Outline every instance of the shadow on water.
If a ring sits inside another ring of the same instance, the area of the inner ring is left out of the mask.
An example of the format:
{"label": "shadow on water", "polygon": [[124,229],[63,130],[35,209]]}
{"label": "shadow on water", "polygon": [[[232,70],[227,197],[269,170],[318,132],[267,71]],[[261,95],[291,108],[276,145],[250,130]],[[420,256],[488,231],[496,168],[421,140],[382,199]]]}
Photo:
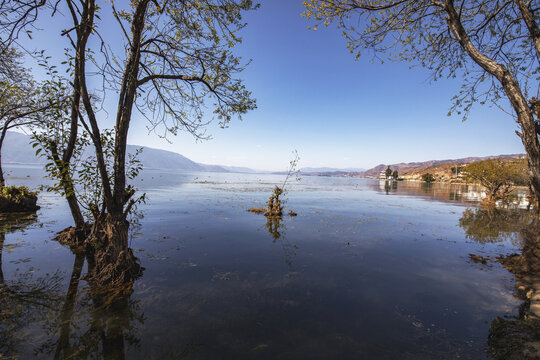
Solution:
{"label": "shadow on water", "polygon": [[521,252],[505,256],[501,255],[495,259],[488,259],[471,254],[470,257],[476,262],[487,264],[487,260],[496,260],[515,276],[515,289],[514,296],[522,301],[519,310],[519,314],[513,318],[496,317],[491,323],[489,331],[488,346],[488,353],[495,359],[540,359],[540,218],[524,211],[514,210],[501,210],[467,209],[458,223],[465,231],[468,238],[481,243],[493,243],[507,240],[519,247]]}
{"label": "shadow on water", "polygon": [[[74,259],[67,290],[63,290],[66,277],[61,271],[34,278],[32,272],[16,272],[12,280],[5,280],[0,263],[0,358],[12,359],[29,357],[63,359],[81,358],[126,359],[126,347],[138,349],[140,341],[136,336],[137,326],[143,323],[144,316],[137,302],[131,299],[133,283],[128,284],[126,288],[118,292],[122,295],[104,295],[90,286],[82,286],[81,281],[87,260],[84,254],[72,252]],[[7,233],[23,230],[38,220],[35,215],[2,217],[0,228],[0,252]],[[42,335],[36,337],[36,332]]]}

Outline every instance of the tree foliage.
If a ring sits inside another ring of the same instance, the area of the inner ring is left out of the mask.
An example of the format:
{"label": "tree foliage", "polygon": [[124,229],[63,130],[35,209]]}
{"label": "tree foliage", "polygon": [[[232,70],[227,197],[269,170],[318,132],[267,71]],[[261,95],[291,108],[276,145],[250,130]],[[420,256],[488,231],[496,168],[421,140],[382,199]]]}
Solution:
{"label": "tree foliage", "polygon": [[[42,124],[42,117],[44,112],[58,106],[62,101],[62,97],[54,88],[50,87],[47,81],[39,83],[35,82],[29,71],[22,66],[22,54],[12,47],[8,48],[0,46],[0,152],[3,146],[7,131],[17,128],[22,129],[31,129]],[[5,182],[1,165],[1,155],[0,157],[0,186],[4,186]]]}
{"label": "tree foliage", "polygon": [[[433,79],[463,77],[463,89],[455,99],[454,108],[468,111],[475,102],[497,102],[506,96],[501,84],[484,69],[479,68],[453,33],[449,18],[453,9],[456,13],[458,20],[473,46],[485,56],[505,66],[523,87],[525,96],[536,96],[538,91],[538,82],[535,76],[539,73],[538,54],[518,5],[522,1],[484,0],[462,1],[362,0],[308,0],[303,2],[306,8],[305,16],[325,25],[337,21],[348,43],[349,50],[359,58],[364,48],[370,50],[380,60],[382,55],[391,60],[405,60],[432,70]],[[533,14],[538,10],[533,2],[529,2]]]}
{"label": "tree foliage", "polygon": [[467,180],[473,182],[477,182],[486,188],[488,200],[493,201],[506,199],[509,195],[514,185],[522,184],[523,179],[526,175],[526,165],[524,160],[516,159],[509,160],[499,159],[489,159],[471,163],[464,168],[463,172]]}
{"label": "tree foliage", "polygon": [[429,183],[434,182],[436,180],[434,176],[430,173],[426,173],[421,176],[423,182]]}
{"label": "tree foliage", "polygon": [[[79,119],[90,135],[96,149],[96,159],[101,177],[106,211],[116,217],[123,217],[133,204],[132,192],[126,182],[126,141],[134,106],[149,120],[150,130],[162,129],[164,137],[167,133],[175,134],[180,130],[188,131],[198,138],[205,138],[204,127],[212,118],[205,113],[205,109],[211,108],[216,119],[225,127],[233,116],[242,114],[255,107],[255,103],[241,81],[233,76],[245,69],[240,59],[231,52],[231,48],[241,40],[236,33],[246,25],[242,22],[242,12],[253,8],[252,2],[247,0],[238,1],[229,0],[225,1],[184,1],[158,2],[142,1],[120,8],[113,1],[109,9],[116,20],[124,41],[124,51],[112,52],[102,36],[102,54],[92,56],[94,66],[106,87],[97,90],[106,92],[112,89],[119,94],[114,140],[112,179],[108,175],[108,166],[101,142],[101,133],[97,118],[97,111],[90,102],[91,94],[88,89],[81,46],[77,45],[73,51],[80,52],[75,58],[81,58],[78,68],[75,64],[74,73],[80,77],[82,102],[87,116]],[[97,8],[93,1],[89,0],[84,3],[89,7],[88,11],[75,18],[74,25],[80,23],[89,26],[100,23],[95,13]],[[74,44],[82,44],[93,34],[73,29],[65,31],[68,36],[76,35],[78,40]],[[67,1],[70,7],[76,7],[75,2]]]}
{"label": "tree foliage", "polygon": [[[135,196],[135,189],[128,184],[130,177],[137,172],[136,168],[130,168],[127,147],[128,134],[134,113],[148,118],[149,130],[159,132],[162,137],[185,130],[199,139],[208,138],[204,130],[209,121],[217,120],[224,128],[233,117],[239,117],[256,106],[255,101],[238,76],[246,65],[231,49],[241,41],[239,31],[246,25],[242,19],[243,12],[259,7],[250,0],[195,0],[107,2],[102,6],[94,0],[67,0],[53,4],[51,15],[69,23],[59,35],[67,40],[66,60],[62,63],[71,77],[72,94],[69,109],[66,114],[69,121],[66,147],[48,152],[53,158],[53,168],[59,169],[59,176],[77,227],[82,228],[85,224],[72,181],[95,181],[94,175],[99,174],[100,184],[90,189],[90,193],[100,194],[89,200],[92,214],[99,214],[87,240],[93,251],[95,265],[91,279],[111,289],[118,285],[128,283],[140,275],[141,269],[128,246],[128,215],[141,198]],[[80,126],[92,141],[95,152],[96,173],[87,166],[80,178],[75,178],[70,165],[78,144],[85,137],[79,136]],[[34,2],[27,2],[27,11],[9,12],[0,24],[0,32],[9,36],[25,31],[31,24],[33,14],[45,12],[34,7]],[[106,111],[95,104],[97,98],[117,99],[114,131],[108,134],[100,120]],[[116,22],[117,32],[100,33],[104,19],[111,16]],[[94,202],[102,199],[100,207]],[[11,5],[4,4],[3,11]]]}
{"label": "tree foliage", "polygon": [[389,179],[390,178],[392,174],[392,170],[391,169],[389,165],[385,171],[386,180],[387,179]]}
{"label": "tree foliage", "polygon": [[[149,121],[148,127],[162,136],[184,130],[199,138],[209,138],[203,129],[214,118],[225,128],[231,119],[255,108],[255,101],[237,76],[247,65],[231,49],[241,41],[239,31],[246,25],[242,19],[243,12],[259,7],[250,0],[158,1],[114,2],[98,5],[94,0],[68,1],[56,3],[53,7],[31,1],[19,4],[1,3],[5,16],[0,23],[4,43],[20,34],[30,32],[35,19],[45,15],[49,9],[54,17],[64,17],[63,21],[72,22],[60,34],[67,42],[66,58],[63,65],[72,77],[73,92],[69,113],[70,123],[67,128],[68,146],[58,150],[60,161],[67,164],[71,159],[80,125],[89,134],[96,151],[96,162],[99,172],[106,212],[122,218],[133,204],[132,194],[127,183],[127,136],[133,114],[136,110]],[[103,111],[92,99],[109,97],[117,96],[118,102],[112,154],[113,161],[108,162],[102,142],[102,129],[98,120]],[[117,31],[101,35],[102,17],[105,12],[116,21]]]}

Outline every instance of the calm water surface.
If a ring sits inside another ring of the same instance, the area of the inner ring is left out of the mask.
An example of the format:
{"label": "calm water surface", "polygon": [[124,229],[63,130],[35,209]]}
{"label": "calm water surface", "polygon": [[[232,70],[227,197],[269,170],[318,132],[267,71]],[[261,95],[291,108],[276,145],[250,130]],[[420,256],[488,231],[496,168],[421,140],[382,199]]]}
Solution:
{"label": "calm water surface", "polygon": [[[55,234],[72,224],[66,203],[54,194],[41,193],[38,216],[0,219],[1,229],[5,233],[1,258],[2,276],[10,293],[1,299],[0,353],[9,358],[55,358],[234,359],[392,359],[487,358],[487,341],[491,321],[496,317],[516,317],[520,301],[514,297],[515,278],[497,262],[482,264],[471,261],[470,253],[489,258],[519,251],[519,232],[510,225],[499,229],[483,223],[481,213],[475,207],[479,189],[471,186],[388,183],[365,179],[306,177],[290,186],[286,208],[298,212],[298,217],[285,217],[281,223],[267,223],[266,217],[245,211],[252,207],[263,207],[274,185],[283,182],[283,176],[246,174],[189,173],[146,170],[135,184],[148,195],[148,202],[140,208],[143,215],[132,234],[131,246],[145,269],[130,298],[105,312],[98,309],[84,279],[76,282],[86,272],[84,259],[54,241]],[[26,184],[34,189],[42,181],[39,168],[9,167],[8,183]]]}

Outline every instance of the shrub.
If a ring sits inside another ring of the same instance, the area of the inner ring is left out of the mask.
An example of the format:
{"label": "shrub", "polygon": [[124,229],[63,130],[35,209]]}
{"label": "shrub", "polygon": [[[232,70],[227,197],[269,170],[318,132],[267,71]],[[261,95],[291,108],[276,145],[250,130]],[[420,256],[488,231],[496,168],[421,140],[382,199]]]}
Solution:
{"label": "shrub", "polygon": [[430,183],[435,181],[435,177],[430,173],[426,173],[422,175],[422,180],[425,182]]}
{"label": "shrub", "polygon": [[16,186],[5,186],[1,188],[0,192],[0,196],[11,200],[17,200],[23,198],[23,197],[34,196],[36,195],[36,192],[34,192],[30,191],[27,187],[23,186],[18,187]]}
{"label": "shrub", "polygon": [[40,208],[36,205],[37,199],[37,193],[30,191],[27,187],[21,186],[22,187],[12,186],[5,186],[0,188],[0,212],[17,212],[34,211]]}

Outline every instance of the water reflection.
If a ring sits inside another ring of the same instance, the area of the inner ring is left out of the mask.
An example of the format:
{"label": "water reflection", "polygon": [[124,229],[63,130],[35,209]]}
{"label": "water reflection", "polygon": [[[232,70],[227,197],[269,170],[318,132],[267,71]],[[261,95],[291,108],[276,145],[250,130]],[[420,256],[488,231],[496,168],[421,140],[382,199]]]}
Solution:
{"label": "water reflection", "polygon": [[286,239],[285,234],[286,227],[284,223],[284,219],[281,217],[267,217],[266,228],[269,233],[273,239],[273,243],[279,243],[281,246],[285,263],[292,269],[293,264],[293,260],[296,255],[297,246],[292,244]]}
{"label": "water reflection", "polygon": [[126,359],[126,347],[138,348],[140,340],[137,336],[137,325],[143,324],[144,316],[137,302],[130,299],[133,284],[127,284],[128,288],[120,290],[117,295],[104,294],[98,289],[93,289],[92,286],[79,289],[79,284],[84,264],[87,260],[83,253],[75,254],[73,267],[67,292],[63,299],[63,306],[49,332],[50,338],[39,350],[43,355],[54,356],[55,359],[78,358]]}
{"label": "water reflection", "polygon": [[6,234],[13,232],[17,230],[23,230],[27,227],[37,222],[37,216],[35,213],[21,214],[0,214],[0,287],[4,285],[4,277],[2,263],[2,256]]}
{"label": "water reflection", "polygon": [[396,191],[398,187],[397,181],[381,180],[380,179],[379,186],[380,189],[385,191],[386,195],[389,195],[391,191],[392,192],[396,192]]}
{"label": "water reflection", "polygon": [[[515,275],[515,297],[523,301],[520,307],[518,316],[511,318],[495,317],[490,325],[488,341],[488,352],[495,359],[536,359],[540,357],[540,219],[526,211],[512,210],[497,210],[467,209],[460,220],[460,225],[465,231],[468,238],[481,243],[491,243],[509,240],[520,247],[521,253],[496,257],[498,261],[509,271]],[[488,258],[482,258],[480,262],[486,265]],[[479,257],[471,253],[471,257]]]}
{"label": "water reflection", "polygon": [[274,240],[274,242],[281,237],[280,227],[282,232],[283,231],[285,227],[282,223],[282,219],[278,217],[267,217],[266,228],[269,234],[271,235]]}
{"label": "water reflection", "polygon": [[462,216],[459,220],[459,225],[464,229],[467,238],[482,243],[489,243],[500,242],[506,240],[510,240],[514,245],[519,245],[521,237],[520,233],[531,221],[531,216],[527,211],[516,210],[486,209],[475,208],[477,209],[468,209],[464,211]]}
{"label": "water reflection", "polygon": [[[8,280],[4,275],[2,259],[6,235],[18,230],[22,231],[37,222],[37,215],[33,214],[1,214],[0,219],[0,354],[9,357],[17,357],[23,345],[32,338],[27,330],[29,324],[42,322],[57,311],[57,304],[61,296],[60,291],[62,278],[58,272],[50,275],[35,277],[33,271],[25,272],[16,271],[13,277]],[[13,251],[13,248],[7,249]]]}
{"label": "water reflection", "polygon": [[[0,358],[18,358],[41,357],[59,359],[86,358],[117,359],[125,359],[127,347],[138,347],[140,342],[137,336],[137,326],[143,323],[144,316],[136,301],[130,300],[133,284],[128,284],[126,288],[118,292],[122,295],[106,295],[82,282],[86,259],[84,253],[73,251],[73,264],[69,278],[69,283],[65,291],[66,275],[60,272],[33,277],[33,271],[16,271],[8,281],[0,264]],[[35,214],[23,216],[0,217],[0,260],[6,233],[23,230],[37,221]]]}
{"label": "water reflection", "polygon": [[77,352],[77,347],[70,345],[71,329],[72,325],[71,322],[77,297],[78,288],[82,270],[84,265],[84,254],[80,253],[75,255],[74,263],[69,285],[62,309],[59,317],[60,325],[60,334],[56,346],[54,354],[54,359],[67,358],[72,358]]}
{"label": "water reflection", "polygon": [[485,194],[481,186],[477,185],[461,184],[439,183],[412,182],[404,181],[394,181],[382,180],[378,182],[368,182],[369,186],[373,189],[386,194],[403,195],[420,197],[432,200],[468,203],[472,203],[481,201]]}
{"label": "water reflection", "polygon": [[[49,254],[62,255],[54,258],[54,266],[63,269],[52,310],[42,306],[31,311],[26,303],[16,303],[22,310],[31,312],[33,317],[21,313],[21,330],[16,333],[17,342],[11,352],[0,350],[3,355],[24,358],[113,358],[266,359],[283,358],[396,359],[485,358],[490,324],[496,316],[512,314],[520,302],[510,296],[507,271],[495,262],[498,255],[516,247],[505,241],[491,245],[507,233],[515,244],[521,244],[522,234],[498,224],[499,213],[489,214],[472,211],[470,215],[461,215],[463,208],[455,206],[467,192],[464,186],[408,184],[404,182],[383,182],[361,179],[309,178],[291,196],[291,205],[302,215],[275,220],[253,215],[243,210],[265,198],[274,181],[271,176],[258,181],[259,175],[205,175],[198,180],[176,187],[146,181],[152,201],[144,206],[147,215],[141,222],[134,245],[148,270],[136,285],[134,295],[108,301],[85,282],[87,259],[61,248],[44,234],[60,231],[70,218],[54,201],[40,212],[43,230],[33,230],[21,237],[27,245],[17,250],[34,256],[28,266],[52,268]],[[463,260],[469,253],[478,251],[490,259],[491,271],[482,271]],[[475,230],[474,222],[504,230],[488,236]],[[13,278],[7,259],[5,249],[4,262],[6,277]],[[464,241],[464,230],[456,226],[463,217],[463,228],[473,241]],[[2,321],[0,328],[9,331]]]}

